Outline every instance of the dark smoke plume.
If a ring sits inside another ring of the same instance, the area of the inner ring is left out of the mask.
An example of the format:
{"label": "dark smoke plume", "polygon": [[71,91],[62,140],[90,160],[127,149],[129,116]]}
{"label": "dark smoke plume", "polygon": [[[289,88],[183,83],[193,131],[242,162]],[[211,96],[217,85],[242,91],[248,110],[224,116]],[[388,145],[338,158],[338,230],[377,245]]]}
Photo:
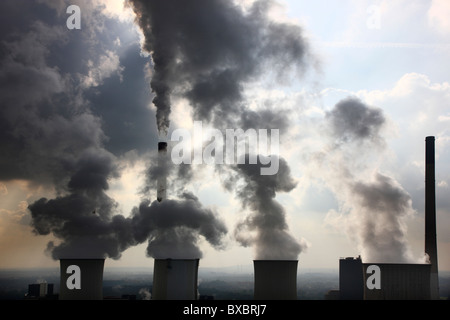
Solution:
{"label": "dark smoke plume", "polygon": [[259,160],[257,165],[245,164],[240,164],[233,168],[236,174],[232,177],[229,185],[235,185],[240,179],[244,180],[242,186],[236,190],[237,195],[242,202],[243,208],[249,210],[250,214],[237,225],[235,231],[235,237],[239,243],[245,246],[254,246],[256,253],[256,259],[272,260],[295,260],[302,251],[307,248],[305,243],[301,243],[289,234],[289,229],[286,220],[286,214],[284,209],[281,204],[274,199],[277,193],[282,192],[289,192],[296,187],[296,183],[291,176],[289,167],[284,159],[280,158],[280,164],[278,173],[270,176],[265,176],[260,174],[261,163]]}
{"label": "dark smoke plume", "polygon": [[[227,230],[211,211],[202,207],[195,197],[186,195],[181,199],[168,201],[160,207],[155,203],[146,202],[134,211],[130,219],[120,215],[117,202],[107,195],[110,180],[120,175],[119,160],[139,136],[140,145],[145,145],[142,132],[148,132],[152,125],[144,126],[147,113],[140,109],[130,113],[129,100],[122,104],[115,101],[124,98],[118,92],[130,92],[136,85],[129,79],[137,79],[131,68],[122,66],[128,59],[105,52],[104,39],[86,24],[85,33],[68,33],[64,25],[54,20],[54,27],[38,21],[29,25],[22,34],[12,36],[1,43],[0,58],[0,103],[0,141],[2,145],[0,156],[0,180],[23,179],[52,189],[55,194],[54,199],[40,198],[29,205],[34,233],[42,235],[55,235],[56,241],[49,243],[48,249],[55,259],[70,256],[119,258],[124,249],[149,240],[148,253],[153,256],[160,256],[164,247],[182,248],[177,251],[199,256],[197,237],[203,237],[216,248],[222,247],[219,240]],[[196,120],[210,121],[221,129],[232,127],[282,129],[287,126],[287,117],[270,108],[261,113],[248,110],[244,96],[245,86],[261,78],[263,74],[284,82],[291,76],[301,76],[306,68],[310,53],[301,28],[296,25],[271,21],[268,16],[272,1],[260,0],[245,9],[227,0],[167,1],[129,1],[137,16],[136,20],[145,35],[144,49],[151,53],[153,70],[151,83],[159,132],[166,135],[170,124],[170,105],[172,97],[188,99]],[[114,75],[101,74],[101,57],[109,57],[118,62],[116,80],[124,79],[116,93],[104,100],[95,100],[95,92],[103,92],[102,81]],[[155,169],[152,175],[167,174],[188,179],[194,174],[188,165],[176,168]],[[88,54],[69,66],[62,57],[75,47]],[[161,207],[173,214],[173,224],[169,226],[161,225]],[[101,10],[87,5],[83,13],[94,21]],[[143,231],[135,221],[148,218],[152,227]],[[197,221],[187,221],[181,214],[183,205]],[[88,33],[94,41],[82,42],[82,37]],[[124,130],[116,130],[118,126],[132,130],[124,135]],[[99,74],[99,79],[90,79],[91,74]],[[33,3],[33,8],[47,4]],[[274,210],[282,212],[273,202]],[[96,90],[90,91],[89,85],[95,86]],[[145,188],[152,188],[152,183],[147,183]]]}
{"label": "dark smoke plume", "polygon": [[380,136],[380,130],[385,123],[386,120],[381,109],[369,107],[359,100],[354,98],[348,98],[337,103],[334,109],[327,114],[327,118],[329,121],[334,137],[343,142],[360,141],[367,140],[373,142],[377,142],[384,139]]}
{"label": "dark smoke plume", "polygon": [[[246,85],[265,77],[276,78],[278,83],[286,83],[293,76],[302,77],[313,59],[301,28],[297,25],[274,21],[269,18],[269,12],[274,2],[270,0],[258,0],[246,9],[229,0],[203,0],[191,1],[177,0],[157,1],[129,0],[145,38],[143,49],[150,53],[153,64],[151,87],[155,96],[153,102],[157,110],[157,122],[160,135],[167,135],[170,123],[171,100],[181,97],[188,100],[193,112],[193,119],[210,122],[221,131],[227,128],[259,128],[287,130],[289,126],[289,118],[273,106],[258,113],[247,108],[244,93]],[[276,192],[290,192],[295,185],[290,178],[288,164],[284,160],[280,172],[273,177],[260,177],[260,165],[238,166],[235,171],[245,176],[246,188],[237,191],[244,205],[250,209],[253,214],[237,228],[257,232],[250,242],[256,245],[259,257],[275,257],[276,253],[285,258],[295,258],[303,248],[288,233],[284,210],[280,204],[273,199]],[[244,231],[235,233],[242,244],[249,245],[243,240]],[[269,249],[270,255],[263,251],[264,247]],[[234,174],[227,181],[235,179]],[[230,171],[217,169],[223,173]]]}
{"label": "dark smoke plume", "polygon": [[96,258],[103,258],[110,257],[116,259],[120,258],[122,251],[134,244],[133,235],[126,222],[125,218],[117,213],[118,204],[105,193],[109,188],[108,180],[117,174],[114,157],[109,152],[98,150],[87,150],[74,165],[73,173],[67,184],[67,194],[51,199],[42,198],[28,206],[32,216],[32,224],[35,234],[45,235],[52,234],[62,242],[56,246],[52,241],[48,247],[54,259],[73,257]]}
{"label": "dark smoke plume", "polygon": [[202,253],[198,246],[199,235],[201,236],[213,246],[217,249],[222,249],[224,245],[222,241],[223,236],[227,233],[227,229],[225,225],[212,210],[203,207],[197,198],[193,195],[189,193],[183,193],[180,200],[166,199],[161,202],[155,201],[151,203],[148,201],[143,201],[139,207],[133,209],[131,221],[136,239],[140,243],[148,240],[147,255],[156,258],[202,258]]}
{"label": "dark smoke plume", "polygon": [[271,21],[268,17],[268,12],[272,4],[270,0],[255,1],[247,11],[229,0],[201,0],[191,1],[177,0],[155,1],[131,0],[129,2],[137,15],[136,19],[145,36],[144,49],[151,54],[154,70],[151,82],[151,88],[155,95],[153,102],[157,109],[157,123],[160,134],[166,135],[170,124],[171,96],[181,96],[189,100],[196,120],[211,121],[217,125],[232,123],[241,116],[244,85],[257,79],[264,71],[267,76],[271,73],[285,81],[294,69],[295,75],[301,75],[305,68],[305,61],[309,54],[308,47],[303,37],[303,30],[296,25]]}

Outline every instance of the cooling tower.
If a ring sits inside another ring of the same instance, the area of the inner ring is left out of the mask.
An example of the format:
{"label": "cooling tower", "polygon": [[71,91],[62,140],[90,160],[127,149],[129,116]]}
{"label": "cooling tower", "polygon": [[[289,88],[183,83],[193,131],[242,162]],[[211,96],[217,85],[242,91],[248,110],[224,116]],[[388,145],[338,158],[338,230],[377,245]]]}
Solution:
{"label": "cooling tower", "polygon": [[[159,176],[157,180],[157,200],[160,202],[164,199],[166,198],[166,179],[165,172]],[[168,146],[167,142],[159,142],[158,145],[158,167],[160,168],[164,168],[165,166],[165,161],[167,161],[167,146]]]}
{"label": "cooling tower", "polygon": [[[364,287],[364,300],[430,300],[430,264],[411,264],[377,263],[363,263]],[[378,266],[380,271],[380,284],[379,289],[369,289],[367,285],[368,278],[374,273],[370,272],[367,272],[368,267],[374,265]]]}
{"label": "cooling tower", "polygon": [[254,300],[297,300],[297,270],[298,260],[254,260]]}
{"label": "cooling tower", "polygon": [[103,300],[103,281],[104,259],[60,259],[60,287],[59,300]]}
{"label": "cooling tower", "polygon": [[198,276],[199,259],[155,259],[154,263],[153,280],[152,299],[157,300],[197,300]]}
{"label": "cooling tower", "polygon": [[436,207],[435,184],[435,137],[429,136],[431,137],[426,137],[425,182],[425,252],[428,256],[431,265],[430,282],[430,299],[439,299],[438,268],[437,244],[436,233]]}

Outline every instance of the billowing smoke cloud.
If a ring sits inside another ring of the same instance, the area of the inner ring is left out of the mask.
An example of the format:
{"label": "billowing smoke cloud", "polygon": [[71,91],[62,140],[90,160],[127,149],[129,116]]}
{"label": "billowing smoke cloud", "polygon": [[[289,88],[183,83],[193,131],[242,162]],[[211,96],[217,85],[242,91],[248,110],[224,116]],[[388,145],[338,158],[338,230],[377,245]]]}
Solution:
{"label": "billowing smoke cloud", "polygon": [[56,246],[52,241],[48,248],[54,259],[73,257],[98,258],[120,258],[121,252],[133,244],[133,235],[127,227],[123,216],[117,214],[117,203],[105,193],[109,189],[108,180],[117,172],[113,156],[107,152],[100,153],[100,150],[92,150],[88,149],[75,164],[72,175],[67,185],[68,194],[52,199],[41,198],[29,206],[32,217],[32,225],[36,234],[45,235],[52,234],[62,242]]}
{"label": "billowing smoke cloud", "polygon": [[[164,250],[171,246],[173,255],[200,255],[198,239],[203,236],[214,248],[222,248],[221,239],[226,232],[225,226],[212,211],[203,207],[195,196],[185,194],[179,199],[170,199],[159,205],[145,200],[127,219],[119,213],[117,202],[108,193],[110,180],[120,176],[120,165],[130,150],[142,156],[156,138],[151,131],[152,127],[147,106],[148,96],[136,94],[135,89],[145,82],[144,63],[131,62],[129,47],[118,51],[122,39],[102,35],[105,26],[115,25],[103,16],[98,2],[80,1],[84,22],[82,32],[69,32],[64,25],[66,2],[62,0],[57,3],[18,1],[1,1],[2,12],[17,12],[17,17],[7,17],[9,22],[22,17],[16,30],[10,26],[2,37],[0,56],[0,141],[2,148],[0,155],[0,181],[23,179],[44,187],[50,196],[33,198],[29,207],[34,233],[41,235],[52,235],[57,238],[47,246],[54,259],[71,256],[117,258],[129,247],[149,240],[148,254],[157,258],[165,255]],[[247,108],[243,88],[263,74],[285,81],[289,75],[302,75],[309,53],[300,26],[273,21],[268,16],[272,0],[258,0],[245,9],[227,0],[174,1],[131,1],[131,5],[137,15],[137,21],[145,36],[144,49],[151,53],[153,68],[151,84],[155,97],[157,125],[161,134],[166,134],[169,127],[171,98],[186,98],[191,105],[195,119],[210,121],[222,130],[227,127],[283,128],[288,126],[288,117],[267,107],[261,114]],[[174,176],[172,183],[193,177],[191,166],[157,168],[151,164],[152,175],[165,174]],[[42,21],[29,19],[33,12],[43,12]],[[284,216],[281,206],[272,200],[272,208]],[[286,222],[280,218],[280,230],[287,231]],[[276,185],[276,191],[287,191],[289,187]],[[250,185],[256,193],[260,187],[255,182]],[[144,191],[154,186],[147,180]],[[27,14],[20,14],[23,8],[28,9]],[[146,226],[136,221],[149,221]],[[172,218],[165,220],[164,213]],[[120,26],[114,30],[120,34]]]}
{"label": "billowing smoke cloud", "polygon": [[326,116],[327,123],[331,140],[331,145],[327,150],[316,157],[328,185],[332,188],[341,204],[341,209],[345,215],[333,212],[328,215],[328,220],[340,227],[344,228],[356,242],[364,260],[376,262],[410,262],[411,260],[406,234],[405,218],[414,212],[410,196],[395,179],[378,171],[376,161],[368,161],[369,158],[380,159],[386,144],[382,131],[387,121],[381,109],[369,106],[356,98],[348,98],[339,102]]}
{"label": "billowing smoke cloud", "polygon": [[221,249],[225,246],[222,241],[223,236],[227,233],[227,229],[225,225],[212,210],[203,207],[197,197],[189,193],[183,193],[180,200],[166,199],[161,202],[155,201],[150,204],[149,201],[143,201],[138,208],[134,208],[132,214],[132,223],[137,242],[142,242],[148,239],[147,255],[156,258],[174,258],[178,259],[189,258],[202,258],[202,253],[198,246],[199,236],[201,236],[213,246],[217,249]]}
{"label": "billowing smoke cloud", "polygon": [[[151,87],[155,96],[153,102],[156,107],[157,126],[161,135],[166,135],[170,125],[171,101],[181,97],[188,100],[193,112],[193,119],[211,122],[219,131],[226,128],[279,129],[285,132],[289,126],[289,117],[275,107],[266,107],[261,111],[250,110],[244,94],[246,86],[264,75],[267,79],[275,77],[280,82],[286,83],[292,76],[302,76],[312,59],[303,31],[298,25],[275,21],[268,17],[273,1],[269,0],[258,0],[244,8],[229,0],[210,0],[188,1],[179,0],[155,1],[129,0],[145,38],[144,49],[151,54],[153,65]],[[279,173],[272,177],[260,177],[260,165],[237,165],[235,173],[217,168],[223,173],[231,174],[225,184],[232,190],[235,184],[229,182],[236,179],[235,174],[244,175],[246,188],[236,190],[244,206],[250,209],[251,215],[237,227],[235,235],[242,245],[255,245],[258,258],[268,259],[272,258],[295,259],[302,250],[302,245],[289,235],[283,207],[274,200],[276,192],[289,192],[295,187],[287,163],[283,160]],[[180,170],[179,172],[192,174],[191,170]],[[244,235],[248,231],[252,233],[250,237]]]}
{"label": "billowing smoke cloud", "polygon": [[160,133],[166,135],[170,124],[171,96],[181,96],[189,100],[194,112],[194,119],[214,122],[217,126],[235,122],[242,114],[244,85],[256,79],[264,71],[266,76],[272,73],[285,81],[294,70],[300,75],[304,68],[309,51],[300,27],[296,25],[276,22],[269,19],[268,14],[272,1],[268,0],[256,1],[246,10],[229,0],[208,0],[190,1],[178,0],[155,1],[129,0],[137,16],[137,21],[145,36],[144,49],[151,54],[154,70],[150,86],[155,94],[153,102],[157,109],[157,122]]}
{"label": "billowing smoke cloud", "polygon": [[358,99],[348,98],[337,103],[334,109],[327,114],[327,118],[330,124],[333,136],[339,141],[344,142],[367,141],[375,143],[379,143],[383,141],[383,139],[380,135],[380,130],[385,122],[385,117],[380,109],[370,108]]}
{"label": "billowing smoke cloud", "polygon": [[259,160],[257,165],[245,164],[240,164],[233,168],[235,172],[230,181],[229,186],[239,184],[238,181],[242,179],[243,183],[236,191],[237,195],[242,202],[243,208],[249,210],[250,214],[237,225],[235,231],[235,238],[242,246],[254,246],[255,250],[255,258],[265,260],[293,260],[297,259],[299,254],[306,248],[306,243],[302,240],[301,242],[294,238],[289,232],[285,211],[281,204],[275,200],[276,194],[280,192],[289,192],[296,187],[296,183],[290,174],[290,170],[285,160],[280,158],[280,164],[278,173],[274,175],[268,176],[260,175],[261,162]]}
{"label": "billowing smoke cloud", "polygon": [[354,217],[359,216],[357,218],[359,230],[357,232],[361,241],[362,255],[367,261],[382,262],[410,262],[410,254],[406,237],[406,230],[405,219],[413,210],[410,196],[395,180],[380,173],[375,173],[374,181],[366,182],[355,182],[351,189],[354,194],[353,202],[355,213]]}
{"label": "billowing smoke cloud", "polygon": [[[118,230],[122,229],[120,221],[123,217],[115,216],[117,203],[105,194],[109,187],[108,182],[111,178],[118,177],[117,157],[104,148],[105,135],[102,129],[102,120],[89,109],[89,103],[84,97],[87,87],[82,85],[83,78],[62,71],[63,67],[48,62],[54,52],[49,49],[62,50],[55,43],[67,43],[70,37],[62,25],[52,26],[38,20],[31,23],[29,30],[15,34],[1,42],[0,103],[0,142],[2,146],[0,157],[0,180],[24,179],[38,186],[42,186],[56,194],[56,198],[52,199],[41,198],[31,204],[29,208],[32,218],[31,224],[35,233],[41,235],[53,234],[60,243],[50,242],[48,248],[54,259],[71,254],[80,254],[79,257],[107,256],[118,258],[129,241],[118,237]],[[40,6],[34,2],[31,6]],[[5,2],[1,5],[11,5]]]}
{"label": "billowing smoke cloud", "polygon": [[[55,260],[66,257],[89,258],[120,258],[122,252],[132,245],[138,244],[131,220],[120,215],[117,202],[107,194],[110,181],[120,175],[121,158],[130,151],[147,152],[152,139],[157,141],[150,129],[154,127],[147,107],[148,99],[143,100],[134,90],[145,85],[144,59],[132,59],[128,56],[119,58],[117,46],[120,41],[99,36],[100,25],[110,21],[102,15],[97,2],[80,2],[83,18],[83,32],[71,32],[65,26],[67,4],[62,1],[56,2],[3,1],[0,5],[3,19],[9,12],[17,12],[16,16],[7,18],[16,28],[12,27],[2,34],[0,53],[0,105],[0,141],[2,148],[0,155],[0,182],[19,179],[29,181],[31,186],[43,188],[48,197],[35,196],[30,199],[31,226],[36,235],[51,235],[56,238],[48,244],[47,250]],[[138,45],[130,52],[138,57]],[[122,33],[116,29],[115,36],[119,37]],[[40,16],[34,16],[35,12],[40,12]]]}

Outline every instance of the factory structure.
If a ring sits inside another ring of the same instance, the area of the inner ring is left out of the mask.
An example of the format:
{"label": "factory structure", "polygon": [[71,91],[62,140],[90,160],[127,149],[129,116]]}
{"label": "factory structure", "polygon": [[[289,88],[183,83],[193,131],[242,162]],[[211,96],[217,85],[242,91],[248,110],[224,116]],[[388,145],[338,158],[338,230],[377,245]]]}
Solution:
{"label": "factory structure", "polygon": [[[339,290],[334,290],[328,294],[328,298],[344,300],[420,300],[439,299],[438,264],[436,237],[436,226],[434,137],[426,137],[426,144],[425,223],[425,253],[428,258],[427,263],[419,264],[363,262],[361,257],[348,257],[339,259]],[[195,300],[199,299],[198,286],[198,273],[200,259],[154,259],[152,300]],[[60,259],[60,283],[59,300],[102,300],[104,259]],[[254,300],[297,300],[297,286],[298,260],[254,260]],[[158,201],[162,201],[166,196],[166,180],[162,176],[158,182]],[[158,143],[158,149],[160,156],[160,161],[164,161],[164,157],[167,152],[167,143]]]}
{"label": "factory structure", "polygon": [[363,263],[360,257],[347,257],[339,260],[339,290],[337,298],[340,300],[431,300],[433,288],[430,281],[431,271],[431,264],[425,264],[387,263]]}
{"label": "factory structure", "polygon": [[425,253],[427,261],[423,264],[389,263],[363,263],[360,256],[356,258],[350,257],[339,259],[339,293],[334,292],[333,297],[342,300],[432,300],[439,299],[438,266],[436,227],[436,204],[435,181],[435,137],[426,137],[425,160]]}

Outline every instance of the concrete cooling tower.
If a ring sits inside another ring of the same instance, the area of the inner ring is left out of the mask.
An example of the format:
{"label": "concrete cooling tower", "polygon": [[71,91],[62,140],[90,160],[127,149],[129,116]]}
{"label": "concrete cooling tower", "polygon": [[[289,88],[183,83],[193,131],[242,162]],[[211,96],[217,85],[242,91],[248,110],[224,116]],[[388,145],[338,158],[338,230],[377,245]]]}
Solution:
{"label": "concrete cooling tower", "polygon": [[103,300],[103,281],[104,259],[60,259],[60,287],[59,300]]}
{"label": "concrete cooling tower", "polygon": [[297,272],[298,260],[254,260],[254,300],[297,300]]}
{"label": "concrete cooling tower", "polygon": [[155,259],[154,264],[152,298],[154,300],[197,300],[198,276],[199,259]]}

